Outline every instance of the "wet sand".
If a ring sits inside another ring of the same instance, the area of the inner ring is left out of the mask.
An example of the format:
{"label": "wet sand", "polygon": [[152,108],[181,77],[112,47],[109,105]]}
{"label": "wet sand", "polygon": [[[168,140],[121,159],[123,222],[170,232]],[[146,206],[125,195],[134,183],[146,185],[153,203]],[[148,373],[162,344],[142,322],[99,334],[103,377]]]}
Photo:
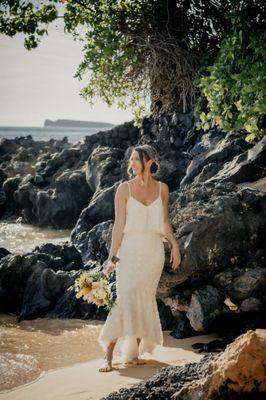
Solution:
{"label": "wet sand", "polygon": [[15,315],[0,314],[0,390],[10,389],[37,379],[40,375],[47,371],[84,362],[101,357],[102,353],[97,341],[97,338],[103,322],[101,321],[92,321],[77,319],[52,319],[40,318],[33,320],[25,320],[18,323]]}
{"label": "wet sand", "polygon": [[[190,346],[196,342],[208,342],[218,337],[216,334],[199,336],[178,340],[169,335],[170,331],[164,331],[164,346],[158,346],[152,355],[146,353],[142,358],[146,360],[146,364],[138,366],[124,366],[119,363],[118,357],[114,354],[113,371],[105,373],[97,371],[103,362],[104,353],[97,341],[97,337],[104,321],[87,321],[75,319],[59,320],[39,319],[31,321],[24,321],[16,325],[13,316],[5,316],[1,315],[1,361],[4,353],[9,354],[9,363],[1,364],[2,372],[9,368],[10,373],[5,375],[9,378],[9,387],[13,389],[6,390],[8,385],[3,381],[0,396],[0,400],[32,400],[38,398],[42,400],[60,400],[69,398],[73,400],[97,400],[122,387],[128,387],[143,380],[147,379],[156,373],[159,368],[170,365],[180,365],[192,362],[197,362],[203,357],[204,353],[199,354]],[[18,362],[13,362],[19,353],[22,361],[19,370]],[[27,357],[31,357],[34,361],[27,366]]]}

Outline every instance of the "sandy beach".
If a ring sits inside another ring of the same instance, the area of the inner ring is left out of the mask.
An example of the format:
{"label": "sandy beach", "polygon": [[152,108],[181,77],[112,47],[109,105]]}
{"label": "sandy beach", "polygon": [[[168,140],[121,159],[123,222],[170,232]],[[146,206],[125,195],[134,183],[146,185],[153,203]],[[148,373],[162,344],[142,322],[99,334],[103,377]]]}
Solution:
{"label": "sandy beach", "polygon": [[42,400],[60,400],[68,398],[72,400],[95,400],[100,399],[110,393],[123,387],[128,387],[143,380],[147,379],[156,373],[159,368],[170,365],[180,365],[192,362],[197,362],[203,357],[204,353],[199,354],[191,347],[194,342],[208,342],[218,337],[218,335],[204,335],[178,340],[169,335],[170,331],[164,331],[164,346],[158,346],[152,355],[146,353],[142,358],[147,360],[145,365],[135,366],[124,366],[119,363],[116,355],[114,356],[113,371],[106,373],[97,372],[103,361],[103,351],[99,346],[98,351],[98,358],[85,362],[45,372],[36,380],[32,382],[8,391],[1,392],[0,399],[7,400],[34,400],[38,398]]}

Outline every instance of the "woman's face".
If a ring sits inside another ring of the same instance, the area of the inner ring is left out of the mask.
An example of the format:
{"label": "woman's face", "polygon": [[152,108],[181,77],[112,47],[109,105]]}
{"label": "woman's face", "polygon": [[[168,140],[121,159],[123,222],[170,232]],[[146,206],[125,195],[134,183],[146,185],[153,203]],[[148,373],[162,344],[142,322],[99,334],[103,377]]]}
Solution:
{"label": "woman's face", "polygon": [[[138,175],[141,174],[142,170],[142,166],[139,154],[137,151],[133,151],[131,155],[129,160],[131,168],[132,168],[133,172],[134,175]],[[145,170],[149,167],[152,162],[152,160],[146,161],[144,156],[144,162]]]}

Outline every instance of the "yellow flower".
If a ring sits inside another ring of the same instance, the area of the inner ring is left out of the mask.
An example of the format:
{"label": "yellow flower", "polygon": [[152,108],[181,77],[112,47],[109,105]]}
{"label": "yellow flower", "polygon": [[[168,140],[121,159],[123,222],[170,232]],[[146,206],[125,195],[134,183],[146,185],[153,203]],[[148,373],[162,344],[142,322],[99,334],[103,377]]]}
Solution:
{"label": "yellow flower", "polygon": [[92,293],[88,293],[90,294],[84,295],[84,299],[88,301],[89,302],[94,302],[93,296]]}
{"label": "yellow flower", "polygon": [[102,288],[101,287],[98,291],[98,296],[103,299],[106,297],[106,291]]}
{"label": "yellow flower", "polygon": [[82,289],[76,294],[77,299],[78,298],[79,298],[86,295],[91,292],[92,289],[89,287],[87,287]]}

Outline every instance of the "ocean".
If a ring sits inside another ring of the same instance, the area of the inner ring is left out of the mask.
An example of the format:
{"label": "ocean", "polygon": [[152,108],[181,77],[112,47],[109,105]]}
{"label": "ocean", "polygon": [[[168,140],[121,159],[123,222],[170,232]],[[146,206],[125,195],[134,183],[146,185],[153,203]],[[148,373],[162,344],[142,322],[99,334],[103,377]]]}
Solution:
{"label": "ocean", "polygon": [[47,141],[52,138],[55,139],[62,139],[63,137],[67,137],[69,142],[73,143],[77,142],[81,140],[86,136],[96,133],[100,131],[105,131],[110,129],[110,126],[102,127],[88,127],[84,128],[66,127],[10,127],[12,126],[6,127],[2,126],[0,129],[0,138],[14,139],[15,137],[26,136],[31,135],[34,140],[45,140]]}

